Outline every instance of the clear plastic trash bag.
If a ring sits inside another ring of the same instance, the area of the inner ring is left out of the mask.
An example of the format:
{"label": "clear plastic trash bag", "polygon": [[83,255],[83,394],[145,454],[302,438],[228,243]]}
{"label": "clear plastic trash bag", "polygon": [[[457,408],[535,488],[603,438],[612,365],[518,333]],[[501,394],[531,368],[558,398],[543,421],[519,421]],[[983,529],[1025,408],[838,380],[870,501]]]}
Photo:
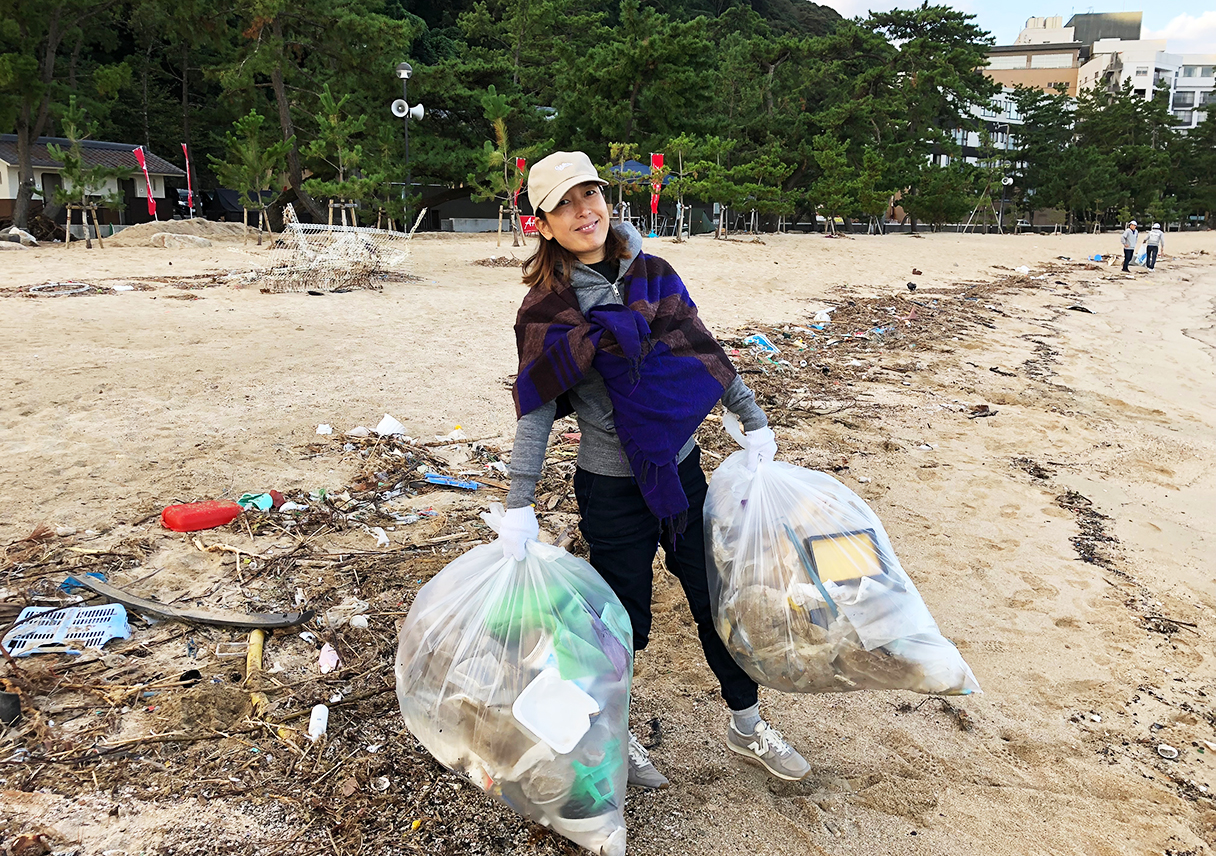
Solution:
{"label": "clear plastic trash bag", "polygon": [[[856,494],[828,475],[772,460],[749,472],[744,451],[729,456],[712,475],[704,509],[707,563],[712,611],[717,631],[733,657],[756,682],[781,691],[818,693],[870,689],[902,689],[931,694],[967,694],[981,689],[955,646],[943,637],[913,584],[900,565],[879,519]],[[741,443],[743,435],[736,419],[728,413],[723,425]]]}
{"label": "clear plastic trash bag", "polygon": [[[498,542],[477,546],[445,567],[420,590],[400,631],[396,668],[397,695],[406,725],[435,758],[523,816],[548,827],[598,855],[621,856],[625,851],[624,803],[627,775],[629,697],[633,664],[632,632],[628,615],[611,589],[588,563],[557,547],[533,541],[521,562],[505,556]],[[496,503],[486,520],[495,528],[503,510]]]}

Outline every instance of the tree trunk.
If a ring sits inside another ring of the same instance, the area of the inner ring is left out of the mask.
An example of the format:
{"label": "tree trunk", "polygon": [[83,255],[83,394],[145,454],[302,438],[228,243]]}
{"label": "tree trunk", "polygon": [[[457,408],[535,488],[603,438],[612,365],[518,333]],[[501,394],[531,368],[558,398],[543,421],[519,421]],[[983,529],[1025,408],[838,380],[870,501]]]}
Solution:
{"label": "tree trunk", "polygon": [[142,108],[144,139],[144,146],[150,151],[150,132],[148,112],[148,71],[151,61],[152,46],[150,42],[144,60],[142,76]]}
{"label": "tree trunk", "polygon": [[[182,47],[182,80],[181,95],[182,117],[182,139],[188,150],[191,143],[190,136],[188,89],[189,49],[188,44],[183,40]],[[187,160],[185,169],[189,170],[189,164]]]}
{"label": "tree trunk", "polygon": [[[277,105],[284,140],[290,139],[295,133],[285,86],[282,64],[285,60],[282,51],[283,34],[281,21],[277,17],[272,24],[272,32],[279,49],[279,61],[271,71],[271,79]],[[298,146],[294,142],[287,156],[288,163],[289,181],[299,200],[314,219],[320,220],[323,215],[320,208],[303,187],[303,178]]]}
{"label": "tree trunk", "polygon": [[243,207],[243,245],[247,243],[248,235],[248,209]]}
{"label": "tree trunk", "polygon": [[78,63],[84,40],[83,31],[78,37],[70,59],[68,76],[69,82],[69,89],[73,92],[77,92],[78,88],[76,74]]}
{"label": "tree trunk", "polygon": [[629,109],[626,126],[622,142],[629,142],[631,138],[634,122],[634,114],[637,98],[643,85],[643,81],[639,79],[633,85],[628,102]]}
{"label": "tree trunk", "polygon": [[34,184],[32,161],[32,149],[33,136],[31,132],[29,110],[28,106],[23,105],[19,114],[17,126],[18,174],[18,191],[14,204],[13,223],[20,228],[28,229],[29,209],[33,194]]}

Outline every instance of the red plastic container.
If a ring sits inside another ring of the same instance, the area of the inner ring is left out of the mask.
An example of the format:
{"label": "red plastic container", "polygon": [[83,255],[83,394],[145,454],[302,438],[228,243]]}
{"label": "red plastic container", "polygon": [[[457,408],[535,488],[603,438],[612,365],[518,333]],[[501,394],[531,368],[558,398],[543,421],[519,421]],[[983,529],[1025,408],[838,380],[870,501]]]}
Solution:
{"label": "red plastic container", "polygon": [[163,526],[174,531],[187,532],[203,530],[222,526],[231,522],[242,513],[243,508],[235,502],[214,500],[169,506],[163,510],[161,518]]}

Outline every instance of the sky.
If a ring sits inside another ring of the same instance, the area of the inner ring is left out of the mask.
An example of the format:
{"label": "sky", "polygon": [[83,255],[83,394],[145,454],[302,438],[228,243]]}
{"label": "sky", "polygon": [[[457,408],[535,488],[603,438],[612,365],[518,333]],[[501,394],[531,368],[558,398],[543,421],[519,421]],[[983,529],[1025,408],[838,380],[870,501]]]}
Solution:
{"label": "sky", "polygon": [[[1063,16],[1065,24],[1072,14],[1090,12],[1144,11],[1142,39],[1168,39],[1167,49],[1172,53],[1203,53],[1216,54],[1216,10],[1212,9],[1212,0],[1155,0],[1151,2],[1128,2],[1118,0],[1098,5],[1071,5],[1061,0],[1034,0],[1030,4],[969,0],[933,0],[975,15],[977,24],[992,33],[997,44],[1012,44],[1024,26],[1028,17]],[[822,4],[832,7],[846,17],[864,16],[870,11],[880,11],[893,8],[912,8],[920,5],[921,0],[881,0],[877,2],[862,0],[816,0]]]}

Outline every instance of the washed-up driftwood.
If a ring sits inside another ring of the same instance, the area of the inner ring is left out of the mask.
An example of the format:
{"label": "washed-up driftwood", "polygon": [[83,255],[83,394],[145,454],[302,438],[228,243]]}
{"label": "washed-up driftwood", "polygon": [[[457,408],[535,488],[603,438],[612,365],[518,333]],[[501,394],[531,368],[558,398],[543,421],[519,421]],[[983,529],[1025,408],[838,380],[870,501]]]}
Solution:
{"label": "washed-up driftwood", "polygon": [[277,613],[242,614],[230,612],[215,612],[207,610],[182,609],[140,597],[86,575],[81,575],[78,580],[82,586],[130,609],[159,618],[187,623],[248,629],[269,629],[295,626],[311,620],[315,613],[311,610],[281,614]]}

